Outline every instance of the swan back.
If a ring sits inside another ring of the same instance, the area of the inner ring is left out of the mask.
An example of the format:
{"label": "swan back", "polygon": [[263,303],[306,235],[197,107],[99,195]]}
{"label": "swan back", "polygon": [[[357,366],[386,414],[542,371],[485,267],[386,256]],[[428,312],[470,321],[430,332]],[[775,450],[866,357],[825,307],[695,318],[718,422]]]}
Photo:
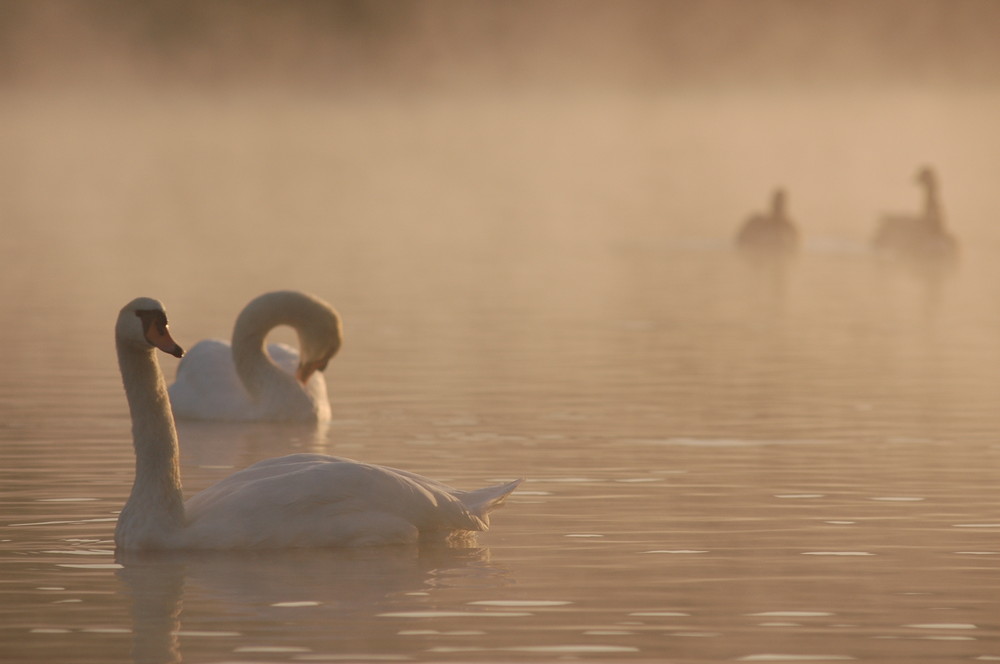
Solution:
{"label": "swan back", "polygon": [[361,463],[348,459],[316,454],[295,454],[259,462],[233,475],[189,499],[185,505],[189,527],[184,539],[191,548],[277,548],[300,546],[346,546],[404,544],[430,538],[453,538],[489,529],[488,513],[500,506],[520,481],[468,492],[459,491],[419,475],[392,468]]}

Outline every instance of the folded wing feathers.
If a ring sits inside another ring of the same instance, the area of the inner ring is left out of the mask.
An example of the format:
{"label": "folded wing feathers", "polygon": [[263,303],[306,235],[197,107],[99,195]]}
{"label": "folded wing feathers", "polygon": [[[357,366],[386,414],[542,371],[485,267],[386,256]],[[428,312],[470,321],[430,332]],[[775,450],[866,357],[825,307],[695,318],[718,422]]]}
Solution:
{"label": "folded wing feathers", "polygon": [[[404,471],[315,454],[296,454],[260,462],[232,475],[189,499],[185,506],[190,520],[197,521],[200,515],[210,516],[214,513],[224,513],[243,524],[239,529],[243,537],[248,537],[254,523],[264,521],[271,523],[288,515],[287,529],[312,527],[321,532],[326,524],[349,522],[361,532],[365,521],[375,525],[388,519],[421,532],[460,531],[481,531],[489,528],[489,512],[500,506],[521,480],[471,491],[455,490],[441,483]],[[229,526],[238,525],[230,519]]]}

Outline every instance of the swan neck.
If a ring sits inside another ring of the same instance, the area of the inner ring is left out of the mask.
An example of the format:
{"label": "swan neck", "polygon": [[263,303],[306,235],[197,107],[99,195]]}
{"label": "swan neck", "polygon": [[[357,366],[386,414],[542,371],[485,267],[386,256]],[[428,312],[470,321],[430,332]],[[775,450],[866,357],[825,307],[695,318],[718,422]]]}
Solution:
{"label": "swan neck", "polygon": [[785,214],[785,197],[779,194],[774,196],[772,203],[772,216],[775,218],[784,218]]}
{"label": "swan neck", "polygon": [[270,358],[265,349],[266,335],[281,322],[273,322],[255,321],[241,317],[237,321],[231,344],[234,365],[242,383],[253,398],[258,398],[266,385],[294,379],[279,368]]}
{"label": "swan neck", "polygon": [[924,194],[924,207],[925,217],[929,220],[935,223],[940,223],[941,219],[941,215],[940,204],[938,196],[938,188],[936,183],[932,178],[928,178],[923,182]]}
{"label": "swan neck", "polygon": [[130,497],[123,511],[141,513],[145,521],[158,523],[165,528],[182,524],[184,514],[182,488],[180,479],[178,441],[166,386],[153,350],[138,350],[118,345],[118,359],[132,421],[132,431],[136,462],[135,480]]}
{"label": "swan neck", "polygon": [[266,338],[274,328],[284,325],[292,327],[296,332],[301,342],[305,328],[308,324],[304,313],[279,293],[253,301],[245,307],[235,322],[231,346],[235,368],[244,386],[255,399],[261,397],[264,391],[282,383],[298,391],[296,379],[274,363],[266,350]]}

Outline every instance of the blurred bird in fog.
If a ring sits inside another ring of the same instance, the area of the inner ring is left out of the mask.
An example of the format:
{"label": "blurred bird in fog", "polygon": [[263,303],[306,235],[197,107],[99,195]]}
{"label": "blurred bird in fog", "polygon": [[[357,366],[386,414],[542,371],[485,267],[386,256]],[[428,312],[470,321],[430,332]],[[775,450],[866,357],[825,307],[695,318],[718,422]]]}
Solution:
{"label": "blurred bird in fog", "polygon": [[923,190],[924,202],[922,211],[914,214],[885,214],[880,218],[872,243],[875,250],[881,257],[915,263],[950,265],[957,259],[958,245],[956,239],[945,227],[940,201],[938,179],[932,168],[925,166],[917,172],[915,180]]}
{"label": "blurred bird in fog", "polygon": [[794,223],[788,216],[786,210],[787,197],[783,188],[777,188],[772,195],[770,210],[764,213],[755,213],[746,220],[738,232],[736,242],[739,249],[747,255],[764,259],[781,259],[793,256],[798,250],[800,240],[798,231]]}

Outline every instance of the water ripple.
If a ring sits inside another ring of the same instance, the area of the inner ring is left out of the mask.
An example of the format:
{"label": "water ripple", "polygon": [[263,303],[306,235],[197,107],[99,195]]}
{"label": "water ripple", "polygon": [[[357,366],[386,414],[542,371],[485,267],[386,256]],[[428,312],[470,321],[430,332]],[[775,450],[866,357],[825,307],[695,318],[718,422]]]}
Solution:
{"label": "water ripple", "polygon": [[472,612],[452,611],[440,610],[442,611],[427,610],[425,611],[410,611],[390,612],[375,614],[379,617],[406,618],[454,618],[477,617],[526,617],[534,614],[523,612]]}
{"label": "water ripple", "polygon": [[737,661],[774,662],[816,661],[844,661],[853,660],[856,658],[846,655],[826,655],[818,654],[814,655],[794,654],[756,654],[740,657]]}

